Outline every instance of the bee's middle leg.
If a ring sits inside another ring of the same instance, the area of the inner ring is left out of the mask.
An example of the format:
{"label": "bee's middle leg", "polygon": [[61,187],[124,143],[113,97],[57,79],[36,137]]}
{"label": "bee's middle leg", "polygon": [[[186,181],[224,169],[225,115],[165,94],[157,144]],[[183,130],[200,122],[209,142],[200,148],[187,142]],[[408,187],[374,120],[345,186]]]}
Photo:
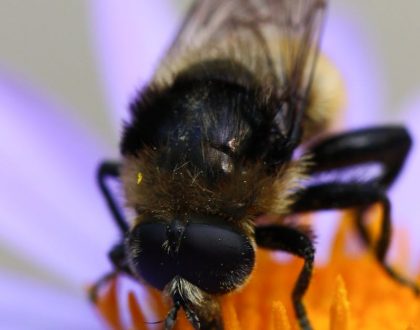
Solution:
{"label": "bee's middle leg", "polygon": [[[310,175],[315,176],[320,173],[327,173],[334,170],[339,178],[341,172],[345,173],[345,169],[375,163],[381,166],[380,173],[364,182],[356,179],[341,183],[337,179],[310,187],[299,194],[292,212],[313,211],[325,209],[355,208],[355,222],[358,233],[363,242],[372,249],[379,263],[390,276],[398,282],[411,288],[415,294],[419,294],[420,289],[417,284],[401,275],[386,263],[386,254],[389,248],[391,237],[391,205],[386,195],[386,191],[396,180],[404,164],[412,143],[410,135],[404,127],[398,126],[383,126],[364,129],[336,135],[325,139],[313,146],[309,151],[313,156],[314,165],[309,170]],[[379,203],[384,211],[381,220],[381,228],[378,240],[375,243],[366,226],[366,211],[373,203]]]}

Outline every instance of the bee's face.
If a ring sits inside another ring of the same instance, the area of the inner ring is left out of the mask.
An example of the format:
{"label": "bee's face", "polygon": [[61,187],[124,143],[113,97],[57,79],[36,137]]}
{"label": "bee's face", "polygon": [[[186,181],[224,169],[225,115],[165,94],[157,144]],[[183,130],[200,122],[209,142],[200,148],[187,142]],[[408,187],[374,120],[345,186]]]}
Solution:
{"label": "bee's face", "polygon": [[253,269],[255,256],[253,242],[245,235],[218,217],[210,216],[191,216],[185,219],[175,219],[170,222],[164,221],[148,216],[131,231],[127,240],[127,247],[132,271],[156,288],[163,290],[175,278],[182,278],[206,292],[213,294],[219,294],[231,291],[243,284]]}

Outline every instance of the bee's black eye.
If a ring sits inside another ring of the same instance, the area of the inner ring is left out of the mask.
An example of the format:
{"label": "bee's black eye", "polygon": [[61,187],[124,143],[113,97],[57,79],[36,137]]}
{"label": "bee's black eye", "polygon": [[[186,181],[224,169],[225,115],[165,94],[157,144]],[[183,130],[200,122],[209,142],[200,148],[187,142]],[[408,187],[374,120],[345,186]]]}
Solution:
{"label": "bee's black eye", "polygon": [[131,263],[134,271],[152,285],[161,290],[176,276],[180,276],[208,293],[223,293],[231,291],[241,285],[249,275],[253,268],[255,256],[253,247],[248,237],[215,217],[193,217],[186,223],[175,220],[171,223],[166,223],[158,221],[149,221],[141,223],[133,229],[128,240],[128,246]]}

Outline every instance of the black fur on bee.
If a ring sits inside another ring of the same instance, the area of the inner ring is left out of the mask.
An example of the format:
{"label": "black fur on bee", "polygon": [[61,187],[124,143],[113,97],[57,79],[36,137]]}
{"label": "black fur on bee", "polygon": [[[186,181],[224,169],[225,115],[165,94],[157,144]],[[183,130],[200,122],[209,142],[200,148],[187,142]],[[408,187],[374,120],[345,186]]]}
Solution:
{"label": "black fur on bee", "polygon": [[121,146],[122,153],[136,155],[145,147],[158,149],[163,148],[160,166],[168,170],[176,168],[180,162],[186,162],[211,180],[232,171],[235,166],[240,168],[246,163],[263,162],[268,171],[273,171],[282,164],[290,160],[294,145],[298,141],[291,141],[289,131],[292,125],[291,120],[282,110],[284,104],[290,104],[292,96],[282,99],[267,97],[267,93],[260,87],[252,73],[240,64],[226,59],[199,63],[180,73],[171,85],[162,89],[154,86],[144,91],[131,107],[133,118],[132,122],[126,126]]}

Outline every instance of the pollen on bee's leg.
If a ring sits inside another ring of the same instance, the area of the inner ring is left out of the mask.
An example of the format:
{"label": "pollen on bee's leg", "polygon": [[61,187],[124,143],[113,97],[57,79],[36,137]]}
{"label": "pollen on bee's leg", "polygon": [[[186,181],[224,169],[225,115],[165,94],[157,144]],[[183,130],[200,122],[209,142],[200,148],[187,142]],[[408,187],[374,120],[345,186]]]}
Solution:
{"label": "pollen on bee's leg", "polygon": [[330,310],[330,330],[344,330],[349,329],[350,312],[349,303],[345,286],[343,278],[341,276],[337,276],[336,282],[334,291],[333,298]]}
{"label": "pollen on bee's leg", "polygon": [[109,286],[106,290],[104,294],[100,295],[99,296],[96,303],[96,306],[100,314],[106,322],[106,323],[110,325],[112,329],[119,330],[123,330],[124,328],[122,324],[121,319],[119,308],[117,293],[118,290],[117,279],[113,278],[110,282]]}
{"label": "pollen on bee's leg", "polygon": [[278,301],[274,301],[272,304],[271,319],[270,329],[273,330],[291,330],[291,326],[289,320],[286,310],[286,309],[282,302]]}

